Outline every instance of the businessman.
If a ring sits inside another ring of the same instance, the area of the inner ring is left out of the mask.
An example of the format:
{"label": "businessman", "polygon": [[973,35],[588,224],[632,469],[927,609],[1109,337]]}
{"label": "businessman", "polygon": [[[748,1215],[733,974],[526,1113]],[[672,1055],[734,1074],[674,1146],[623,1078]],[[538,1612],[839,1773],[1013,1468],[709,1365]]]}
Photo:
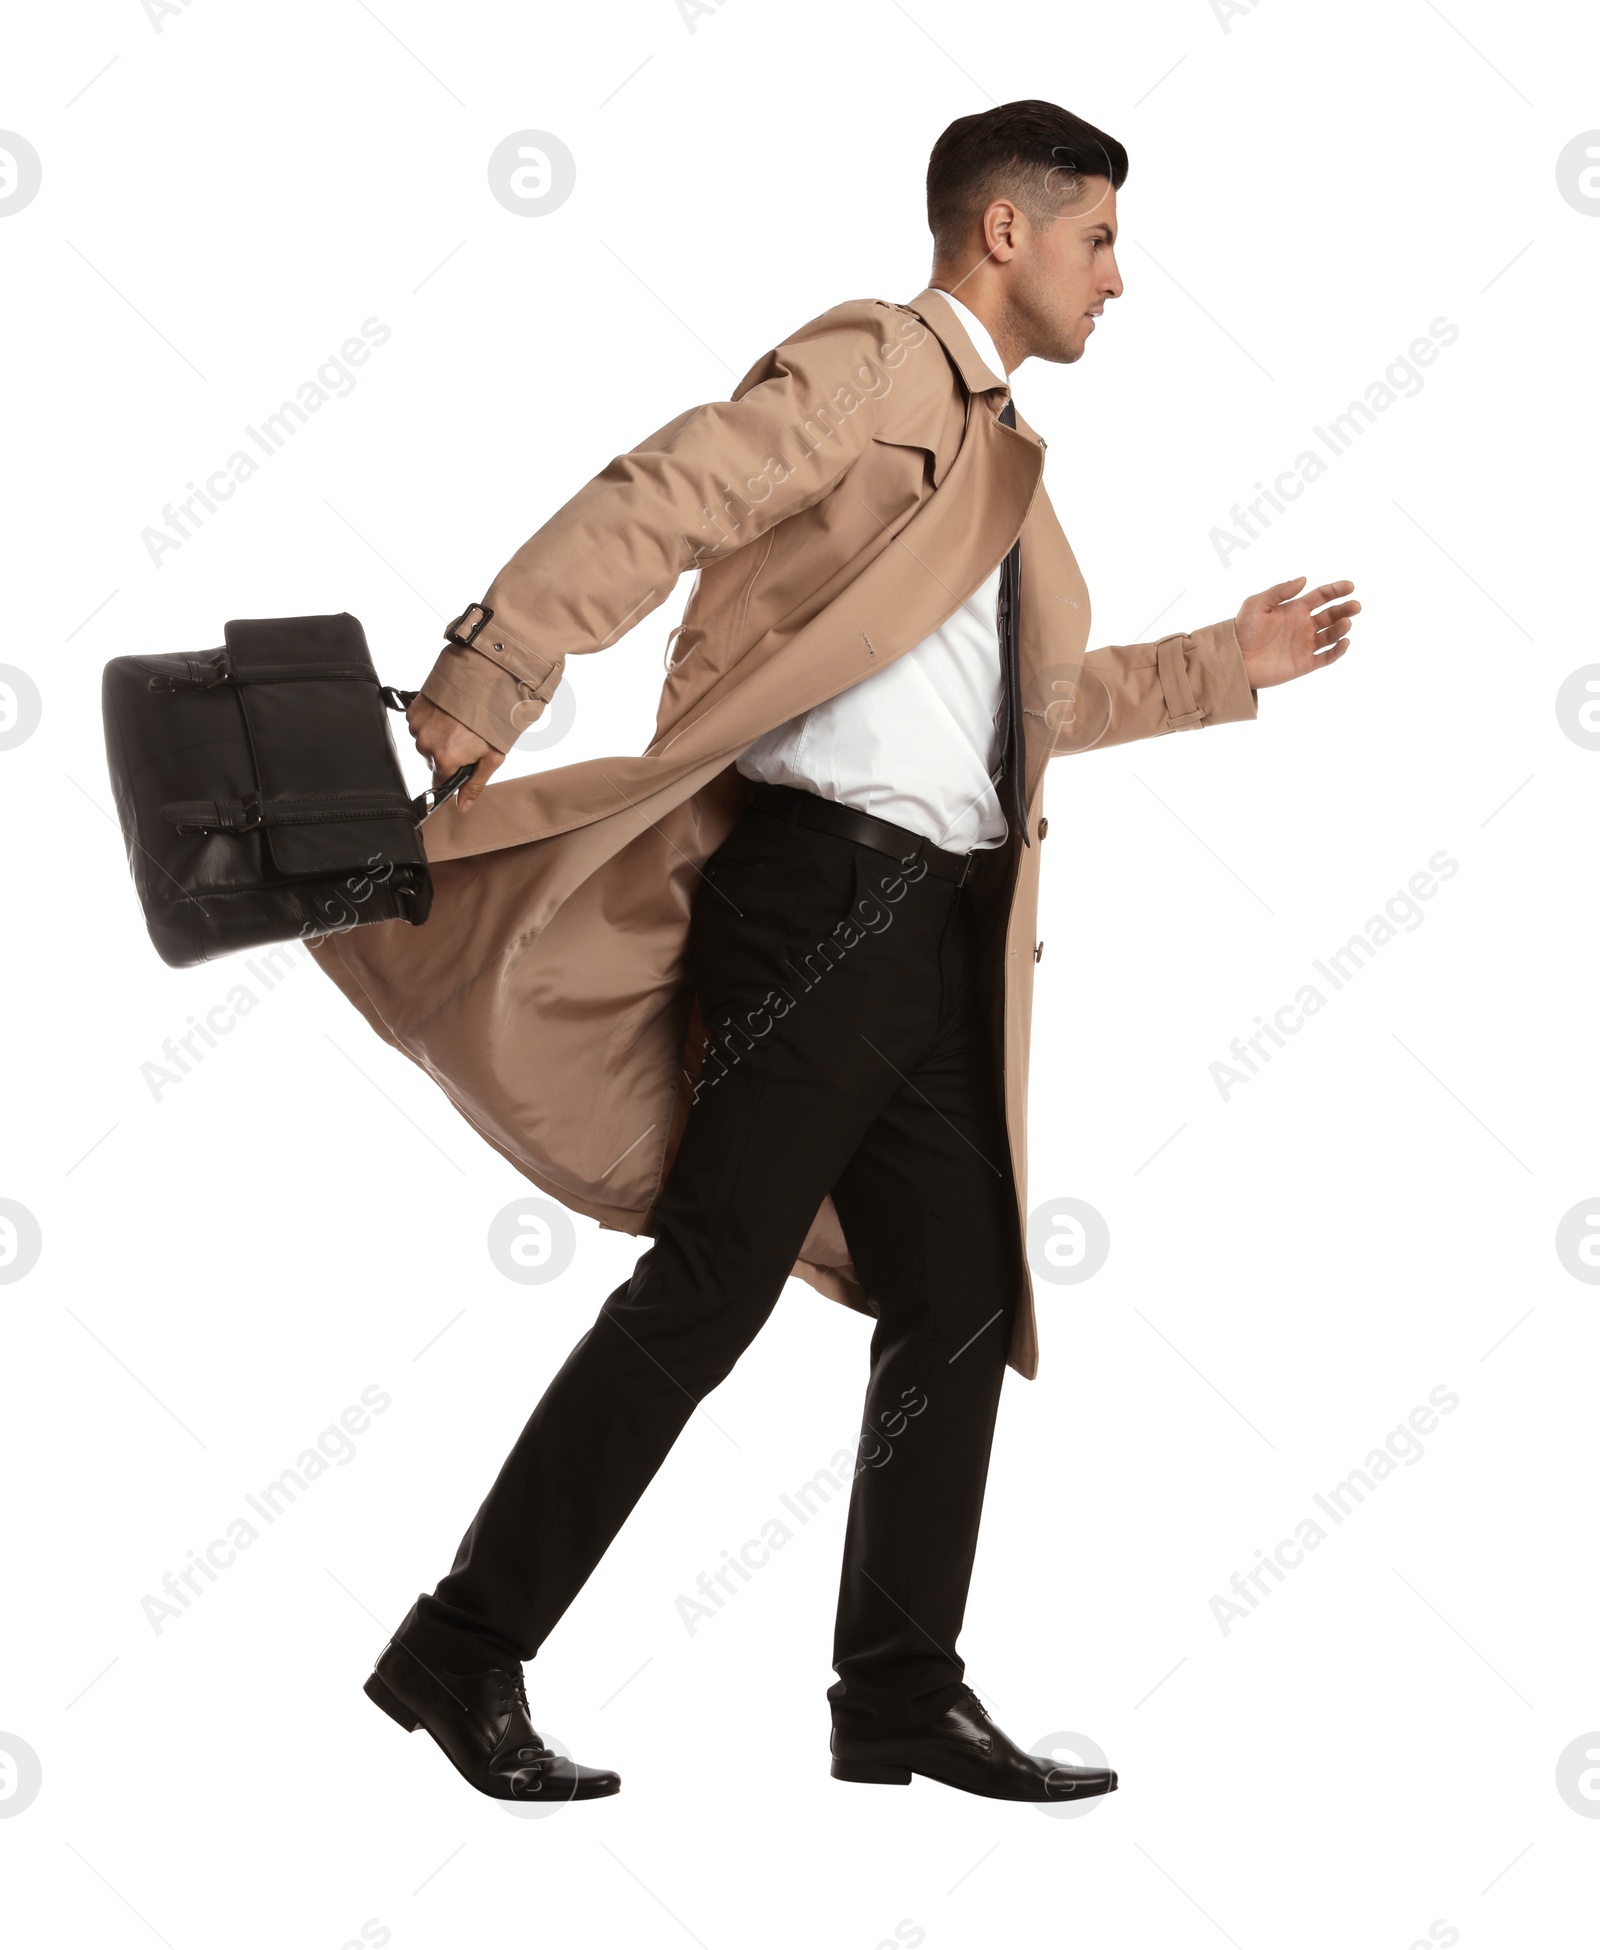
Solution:
{"label": "businessman", "polygon": [[[604,1796],[619,1777],[554,1755],[534,1730],[521,1671],[574,1600],[695,1410],[762,1328],[791,1272],[871,1319],[869,1371],[846,1528],[829,1694],[835,1778],[900,1785],[917,1775],[990,1798],[1048,1801],[1106,1793],[1117,1774],[1032,1757],[991,1722],[957,1655],[1004,1368],[1037,1373],[1037,1337],[1026,1253],[1026,1081],[1045,767],[1050,756],[1255,718],[1258,692],[1337,662],[1357,610],[1350,582],[1284,584],[1247,599],[1236,617],[1152,642],[1088,650],[1088,591],[1041,485],[1045,445],[1014,409],[1009,378],[1027,359],[1076,363],[1120,293],[1117,196],[1129,164],[1118,141],[1052,104],[1020,101],[956,121],[936,142],[926,174],[933,276],[910,302],[851,301],[822,314],[759,360],[727,400],[690,409],[611,463],[528,540],[459,619],[409,718],[417,745],[440,773],[477,766],[458,803],[426,827],[437,898],[427,927],[376,926],[325,939],[318,958],[378,1032],[428,1070],[478,1131],[550,1198],[651,1243],[545,1390],[437,1587],[421,1596],[379,1656],[367,1693],[406,1729],[425,1728],[471,1785],[496,1798]],[[663,602],[687,569],[697,570],[647,751],[488,784],[560,683],[566,657],[604,648]]]}

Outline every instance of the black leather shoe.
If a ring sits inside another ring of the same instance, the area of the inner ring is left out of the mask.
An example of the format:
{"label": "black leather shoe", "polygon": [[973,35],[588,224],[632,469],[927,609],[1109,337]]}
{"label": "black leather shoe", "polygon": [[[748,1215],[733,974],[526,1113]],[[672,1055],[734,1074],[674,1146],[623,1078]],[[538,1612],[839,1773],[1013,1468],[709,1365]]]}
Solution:
{"label": "black leather shoe", "polygon": [[914,1773],[969,1793],[1007,1800],[1049,1802],[1086,1799],[1116,1790],[1119,1778],[1112,1768],[1067,1766],[1022,1750],[993,1722],[971,1688],[964,1688],[962,1697],[926,1730],[918,1734],[878,1739],[833,1732],[831,1773],[835,1779],[876,1784],[908,1785]]}
{"label": "black leather shoe", "polygon": [[423,1727],[469,1784],[490,1798],[518,1801],[586,1799],[617,1793],[621,1782],[616,1772],[584,1766],[555,1754],[532,1728],[521,1668],[494,1668],[464,1673],[430,1667],[397,1640],[390,1640],[365,1685],[366,1694],[408,1732]]}

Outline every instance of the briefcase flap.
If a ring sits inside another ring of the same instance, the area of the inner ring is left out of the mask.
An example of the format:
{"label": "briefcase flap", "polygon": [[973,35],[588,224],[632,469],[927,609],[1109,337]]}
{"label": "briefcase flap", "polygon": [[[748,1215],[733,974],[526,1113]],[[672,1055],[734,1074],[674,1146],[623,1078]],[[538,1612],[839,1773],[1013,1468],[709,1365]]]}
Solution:
{"label": "briefcase flap", "polygon": [[233,621],[225,624],[225,661],[242,709],[256,773],[264,831],[273,864],[284,875],[303,876],[350,872],[382,877],[395,865],[421,865],[425,858],[375,671],[359,619],[346,613],[333,616]]}
{"label": "briefcase flap", "polygon": [[378,680],[360,621],[348,612],[335,615],[293,618],[233,620],[224,625],[227,666],[233,680],[246,684],[303,679],[310,680],[346,677],[378,687]]}

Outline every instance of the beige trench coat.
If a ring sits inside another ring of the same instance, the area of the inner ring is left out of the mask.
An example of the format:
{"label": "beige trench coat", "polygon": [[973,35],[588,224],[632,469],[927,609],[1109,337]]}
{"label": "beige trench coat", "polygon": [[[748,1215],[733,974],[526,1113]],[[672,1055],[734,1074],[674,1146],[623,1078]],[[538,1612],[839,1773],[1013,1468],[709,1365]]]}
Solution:
{"label": "beige trench coat", "polygon": [[[808,324],[757,363],[728,400],[692,408],[609,465],[521,547],[461,620],[423,692],[502,751],[544,711],[570,655],[607,647],[669,596],[683,571],[698,570],[662,692],[654,740],[641,756],[587,761],[489,785],[470,815],[442,809],[424,828],[437,893],[427,925],[381,924],[325,937],[316,958],[379,1033],[430,1073],[473,1127],[544,1193],[609,1227],[645,1234],[684,1121],[704,1038],[684,977],[686,934],[700,866],[729,832],[746,794],[733,760],[760,734],[881,670],[932,632],[987,578],[1021,533],[1020,657],[1030,846],[1013,834],[980,875],[996,1059],[1000,1061],[1020,1226],[1025,1226],[1027,1075],[1045,762],[1052,755],[1256,716],[1232,623],[1086,654],[1090,602],[1077,564],[1040,484],[1045,444],[1023,422],[1000,424],[1007,382],[982,361],[945,297],[930,288],[909,303],[847,302]],[[793,1271],[832,1298],[869,1313],[831,1199],[820,1208]],[[1025,1378],[1038,1372],[1036,1327],[1026,1257],[1008,1362]]]}

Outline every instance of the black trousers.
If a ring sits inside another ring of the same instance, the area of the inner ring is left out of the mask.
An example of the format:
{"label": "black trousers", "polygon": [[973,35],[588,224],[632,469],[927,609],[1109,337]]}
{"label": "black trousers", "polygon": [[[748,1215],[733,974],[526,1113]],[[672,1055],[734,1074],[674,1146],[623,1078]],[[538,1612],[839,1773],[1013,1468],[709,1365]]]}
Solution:
{"label": "black trousers", "polygon": [[751,807],[706,867],[691,916],[690,973],[712,1041],[675,1162],[658,1203],[654,1241],[549,1384],[433,1595],[424,1595],[397,1635],[420,1654],[455,1666],[531,1659],[586,1581],[699,1403],[730,1371],[771,1313],[819,1204],[831,1192],[875,1318],[859,1454],[850,1494],[829,1699],[839,1727],[910,1731],[955,1699],[965,1670],[957,1653],[1018,1286],[1018,1232],[995,1049],[980,1000],[979,944],[971,889],[935,875],[925,859],[894,857]]}

